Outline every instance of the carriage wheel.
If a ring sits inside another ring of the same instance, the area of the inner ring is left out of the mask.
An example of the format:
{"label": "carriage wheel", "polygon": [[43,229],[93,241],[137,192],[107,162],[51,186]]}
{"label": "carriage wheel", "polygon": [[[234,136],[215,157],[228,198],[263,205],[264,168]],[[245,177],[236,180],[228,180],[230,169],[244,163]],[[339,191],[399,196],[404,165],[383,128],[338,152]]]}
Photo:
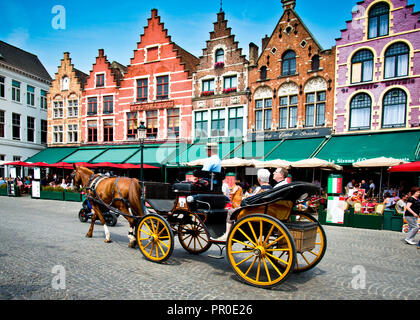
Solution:
{"label": "carriage wheel", "polygon": [[137,227],[136,236],[137,234],[137,242],[140,250],[147,260],[160,263],[166,261],[172,254],[174,246],[174,238],[173,233],[167,221],[158,215],[154,214],[149,214],[143,218]]}
{"label": "carriage wheel", "polygon": [[194,214],[189,215],[190,220],[188,223],[180,225],[178,229],[178,236],[180,243],[184,249],[188,252],[192,254],[201,254],[207,251],[211,246],[210,237],[205,226],[202,221],[198,216]]}
{"label": "carriage wheel", "polygon": [[297,255],[296,265],[294,271],[296,273],[304,272],[309,270],[315,267],[322,259],[326,251],[327,245],[327,240],[325,232],[323,228],[316,218],[315,218],[310,214],[302,212],[297,215],[294,215],[296,221],[305,221],[314,222],[318,224],[317,232],[317,236],[314,249],[310,251],[299,253]]}
{"label": "carriage wheel", "polygon": [[296,251],[294,239],[285,225],[278,220],[270,216],[257,214],[245,217],[236,223],[229,234],[227,242],[227,256],[233,270],[245,282],[254,286],[268,288],[275,286],[285,280],[294,269],[296,257]]}

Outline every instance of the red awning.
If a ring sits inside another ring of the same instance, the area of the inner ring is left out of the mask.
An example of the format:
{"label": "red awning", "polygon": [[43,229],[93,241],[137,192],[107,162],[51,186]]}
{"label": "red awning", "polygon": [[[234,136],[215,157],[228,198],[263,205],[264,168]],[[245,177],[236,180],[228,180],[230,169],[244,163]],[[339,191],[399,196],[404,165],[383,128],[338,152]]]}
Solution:
{"label": "red awning", "polygon": [[30,165],[29,163],[24,162],[20,161],[16,161],[16,162],[5,163],[4,165],[17,166],[21,166],[26,167]]}
{"label": "red awning", "polygon": [[388,170],[390,173],[395,172],[420,172],[420,161],[415,162],[409,163],[395,166],[391,168]]}

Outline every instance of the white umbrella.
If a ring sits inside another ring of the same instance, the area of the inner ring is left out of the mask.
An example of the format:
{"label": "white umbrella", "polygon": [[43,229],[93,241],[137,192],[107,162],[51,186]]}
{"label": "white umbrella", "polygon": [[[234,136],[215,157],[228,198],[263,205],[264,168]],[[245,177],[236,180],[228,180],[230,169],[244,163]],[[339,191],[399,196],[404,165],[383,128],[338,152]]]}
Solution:
{"label": "white umbrella", "polygon": [[233,158],[231,159],[227,159],[222,161],[221,166],[224,167],[252,167],[253,165],[253,164],[252,160],[248,160],[240,158]]}
{"label": "white umbrella", "polygon": [[291,166],[295,168],[319,168],[332,169],[340,171],[344,169],[340,166],[322,159],[314,158],[310,158],[312,159],[307,159],[291,163]]}
{"label": "white umbrella", "polygon": [[281,168],[288,169],[291,167],[291,163],[287,161],[278,159],[277,160],[263,161],[256,160],[252,160],[253,164],[255,168]]}

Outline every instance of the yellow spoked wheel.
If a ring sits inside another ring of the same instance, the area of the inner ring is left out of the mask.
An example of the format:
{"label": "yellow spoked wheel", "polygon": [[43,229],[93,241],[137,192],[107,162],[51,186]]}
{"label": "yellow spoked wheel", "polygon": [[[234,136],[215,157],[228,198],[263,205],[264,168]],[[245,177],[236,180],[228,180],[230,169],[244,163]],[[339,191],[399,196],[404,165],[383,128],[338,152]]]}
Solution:
{"label": "yellow spoked wheel", "polygon": [[296,273],[304,272],[309,270],[315,267],[322,259],[326,251],[327,245],[327,240],[325,232],[323,228],[316,218],[311,215],[307,213],[302,212],[297,215],[290,216],[296,221],[300,221],[307,222],[305,221],[314,222],[318,224],[316,241],[315,244],[315,248],[310,251],[306,251],[302,253],[297,253],[296,265],[294,271]]}
{"label": "yellow spoked wheel", "polygon": [[174,246],[174,240],[173,233],[168,222],[158,215],[154,214],[149,214],[142,219],[137,228],[137,233],[136,231],[138,247],[145,258],[151,261],[161,263],[167,260],[172,254]]}
{"label": "yellow spoked wheel", "polygon": [[188,223],[183,224],[179,226],[178,231],[178,236],[180,243],[184,249],[188,252],[192,254],[201,254],[208,250],[211,246],[210,237],[205,226],[202,221],[198,216],[194,214],[190,214]]}
{"label": "yellow spoked wheel", "polygon": [[236,223],[229,234],[226,247],[228,259],[234,272],[246,283],[257,287],[270,288],[284,281],[294,269],[296,257],[296,252],[295,243],[288,229],[278,220],[270,216],[258,214],[245,217]]}

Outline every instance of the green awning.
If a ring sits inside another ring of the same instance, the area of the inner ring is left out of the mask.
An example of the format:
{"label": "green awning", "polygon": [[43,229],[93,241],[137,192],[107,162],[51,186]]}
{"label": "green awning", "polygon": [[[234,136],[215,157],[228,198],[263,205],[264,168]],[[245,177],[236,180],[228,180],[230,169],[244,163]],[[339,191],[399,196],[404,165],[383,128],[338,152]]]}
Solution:
{"label": "green awning", "polygon": [[282,160],[294,162],[310,158],[314,153],[321,145],[325,140],[325,138],[310,138],[306,139],[285,140],[279,145],[269,154],[265,158],[266,161],[281,159]]}
{"label": "green awning", "polygon": [[85,149],[80,149],[78,150],[74,153],[62,160],[64,162],[70,163],[85,162],[90,162],[103,153],[108,149],[106,148],[89,148]]}
{"label": "green awning", "polygon": [[117,164],[123,163],[137,152],[139,151],[139,147],[135,148],[131,148],[111,148],[97,157],[91,162],[94,163],[103,163],[101,162],[119,163]]}
{"label": "green awning", "polygon": [[36,162],[42,162],[50,164],[52,164],[60,162],[78,149],[77,147],[51,147],[53,148],[48,148],[25,160],[25,162],[35,163]]}
{"label": "green awning", "polygon": [[277,147],[280,143],[280,141],[253,141],[251,142],[246,142],[229,154],[229,158],[255,159],[260,160],[265,160],[266,155],[270,154],[273,149]]}
{"label": "green awning", "polygon": [[419,157],[419,151],[420,131],[412,131],[372,134],[334,136],[327,142],[316,156],[318,158],[333,162],[339,165],[351,165],[355,162],[363,160],[381,157],[390,157],[407,161],[416,161]]}
{"label": "green awning", "polygon": [[[176,156],[178,145],[173,144],[169,145],[164,144],[160,145],[145,145],[143,152],[143,163],[155,166],[159,166],[166,165],[172,158]],[[140,148],[138,148],[136,152],[130,157],[124,163],[136,164],[140,164],[141,158]]]}

